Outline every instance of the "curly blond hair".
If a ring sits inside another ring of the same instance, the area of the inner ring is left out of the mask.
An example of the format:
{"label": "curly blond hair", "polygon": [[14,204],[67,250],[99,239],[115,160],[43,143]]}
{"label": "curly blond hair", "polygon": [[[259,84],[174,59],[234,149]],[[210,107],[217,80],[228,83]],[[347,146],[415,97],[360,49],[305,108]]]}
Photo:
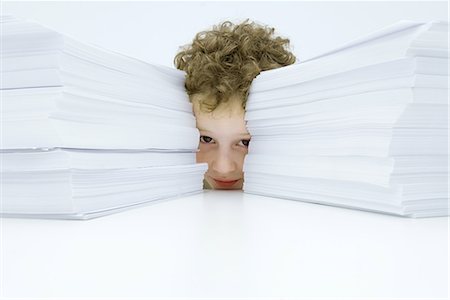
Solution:
{"label": "curly blond hair", "polygon": [[192,44],[182,47],[174,59],[174,63],[177,68],[186,72],[185,87],[192,101],[193,96],[201,96],[200,105],[203,111],[211,112],[221,104],[226,102],[232,97],[237,96],[242,102],[242,107],[245,109],[249,88],[254,78],[262,71],[273,69],[289,65],[295,63],[295,57],[289,50],[289,39],[274,36],[275,29],[247,21],[235,25],[231,21],[226,21],[215,26],[211,30],[199,32],[195,37]]}

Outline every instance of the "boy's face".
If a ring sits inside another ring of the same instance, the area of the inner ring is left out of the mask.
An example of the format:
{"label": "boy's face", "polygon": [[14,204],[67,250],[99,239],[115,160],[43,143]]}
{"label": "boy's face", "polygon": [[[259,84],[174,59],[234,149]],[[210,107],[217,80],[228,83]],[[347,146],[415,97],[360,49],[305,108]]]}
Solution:
{"label": "boy's face", "polygon": [[222,104],[210,113],[204,112],[199,109],[198,103],[194,102],[194,110],[200,135],[199,151],[197,154],[197,163],[204,162],[208,163],[208,169],[205,175],[205,185],[209,186],[214,189],[242,189],[243,183],[243,172],[242,170],[245,156],[248,151],[248,147],[250,136],[246,128],[244,118],[244,112],[239,101],[230,102],[232,103]]}

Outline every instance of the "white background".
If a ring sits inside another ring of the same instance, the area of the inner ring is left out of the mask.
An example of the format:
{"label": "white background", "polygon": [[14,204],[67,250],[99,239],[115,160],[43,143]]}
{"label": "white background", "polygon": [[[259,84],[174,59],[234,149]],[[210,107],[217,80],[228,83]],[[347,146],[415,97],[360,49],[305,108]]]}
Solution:
{"label": "white background", "polygon": [[189,43],[197,32],[207,29],[211,26],[225,20],[241,21],[247,18],[276,28],[279,35],[290,38],[295,53],[300,61],[335,47],[343,43],[401,20],[425,21],[434,19],[448,20],[447,2],[434,2],[430,1],[416,2],[319,2],[173,2],[62,2],[37,2],[3,1],[3,14],[12,14],[22,18],[34,20],[82,41],[92,43],[137,58],[150,62],[172,67],[173,58],[181,45]]}

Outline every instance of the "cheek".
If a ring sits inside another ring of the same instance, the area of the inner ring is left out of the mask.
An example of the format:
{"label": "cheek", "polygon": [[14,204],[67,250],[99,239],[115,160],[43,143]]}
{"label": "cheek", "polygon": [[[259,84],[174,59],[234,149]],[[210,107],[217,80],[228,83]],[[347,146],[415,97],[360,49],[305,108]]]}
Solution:
{"label": "cheek", "polygon": [[208,162],[204,159],[206,159],[204,153],[202,152],[197,152],[196,155],[196,162],[199,163]]}
{"label": "cheek", "polygon": [[232,157],[233,161],[237,164],[239,170],[242,171],[245,158],[248,152],[247,150],[243,150],[242,148],[238,149],[235,149],[235,151],[233,151]]}
{"label": "cheek", "polygon": [[196,159],[197,163],[209,163],[211,159],[210,159],[212,152],[207,145],[204,145],[200,144],[199,149],[199,150],[196,154]]}
{"label": "cheek", "polygon": [[240,160],[240,169],[242,170],[246,155],[247,155],[247,152],[245,152],[245,153],[241,155]]}
{"label": "cheek", "polygon": [[241,147],[236,146],[234,150],[235,156],[239,159],[243,161],[245,157],[248,153],[248,148]]}

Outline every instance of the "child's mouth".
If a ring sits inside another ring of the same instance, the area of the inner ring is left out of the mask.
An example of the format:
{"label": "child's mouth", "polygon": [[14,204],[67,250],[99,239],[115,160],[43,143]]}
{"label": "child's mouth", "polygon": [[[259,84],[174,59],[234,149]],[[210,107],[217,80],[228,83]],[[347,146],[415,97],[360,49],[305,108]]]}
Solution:
{"label": "child's mouth", "polygon": [[239,180],[239,179],[237,180],[225,181],[214,179],[215,183],[220,187],[230,187],[237,183]]}

